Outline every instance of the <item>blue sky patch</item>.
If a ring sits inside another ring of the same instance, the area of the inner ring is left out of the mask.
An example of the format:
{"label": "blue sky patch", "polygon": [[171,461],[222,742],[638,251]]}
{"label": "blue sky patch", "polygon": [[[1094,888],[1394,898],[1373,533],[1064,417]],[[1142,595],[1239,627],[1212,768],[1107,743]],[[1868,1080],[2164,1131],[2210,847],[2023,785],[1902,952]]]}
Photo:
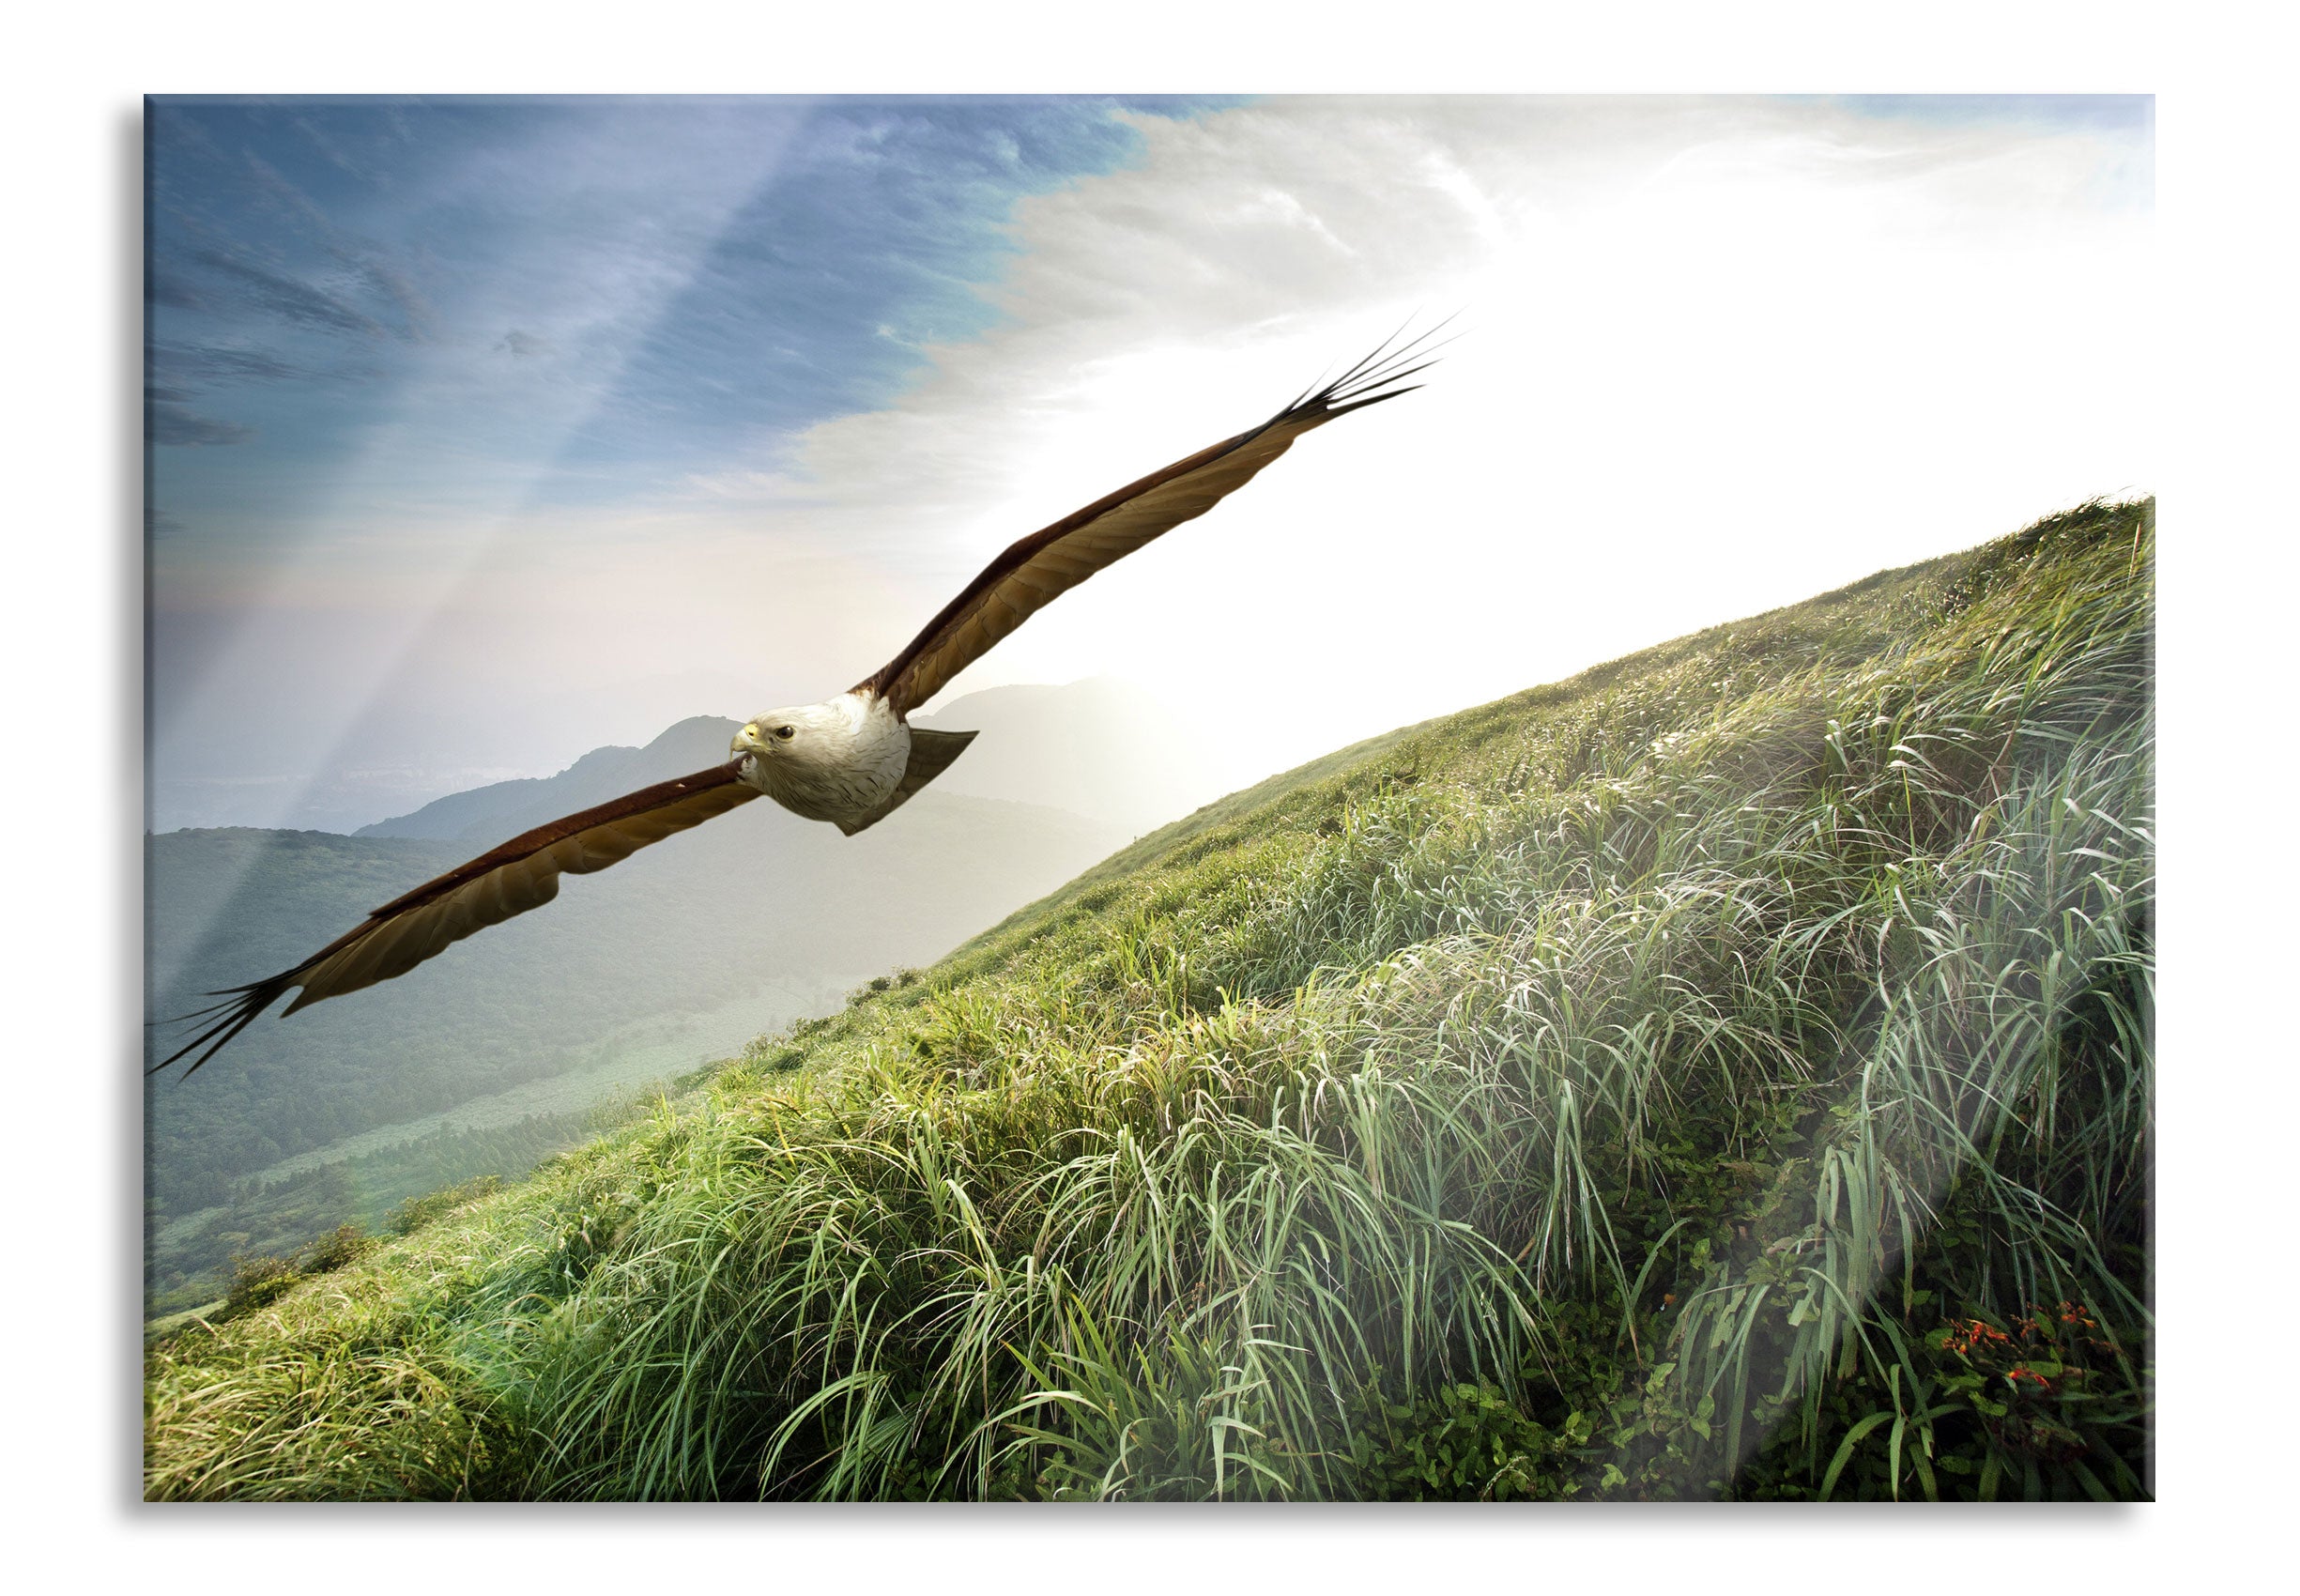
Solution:
{"label": "blue sky patch", "polygon": [[148,121],[148,436],[154,447],[153,511],[180,536],[263,540],[348,506],[603,502],[738,459],[757,464],[815,422],[887,404],[922,367],[921,345],[978,336],[994,315],[985,296],[1011,249],[1004,228],[1016,200],[1124,165],[1141,146],[1121,109],[1187,116],[1216,102],[1162,99],[698,99],[152,100]]}

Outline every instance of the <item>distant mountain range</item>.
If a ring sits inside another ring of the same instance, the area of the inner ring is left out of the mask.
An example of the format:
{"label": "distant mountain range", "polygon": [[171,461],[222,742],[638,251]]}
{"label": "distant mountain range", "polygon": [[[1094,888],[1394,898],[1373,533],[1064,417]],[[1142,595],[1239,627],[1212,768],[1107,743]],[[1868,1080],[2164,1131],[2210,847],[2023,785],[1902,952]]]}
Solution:
{"label": "distant mountain range", "polygon": [[[915,720],[922,727],[983,733],[932,790],[948,795],[968,795],[1060,809],[1131,836],[1147,832],[1221,795],[1227,788],[1199,761],[1180,719],[1142,691],[1113,678],[1099,678],[1061,685],[1010,685],[970,694]],[[649,785],[725,761],[738,721],[705,714],[679,722],[643,747],[610,746],[594,749],[555,776],[504,781],[449,795],[411,812],[359,828],[357,836],[453,840],[490,846],[520,832]]]}
{"label": "distant mountain range", "polygon": [[442,797],[414,811],[359,828],[354,836],[451,840],[491,846],[530,828],[661,781],[727,761],[730,739],[742,723],[724,717],[704,715],[680,721],[643,747],[606,746],[591,750],[555,776],[503,781]]}

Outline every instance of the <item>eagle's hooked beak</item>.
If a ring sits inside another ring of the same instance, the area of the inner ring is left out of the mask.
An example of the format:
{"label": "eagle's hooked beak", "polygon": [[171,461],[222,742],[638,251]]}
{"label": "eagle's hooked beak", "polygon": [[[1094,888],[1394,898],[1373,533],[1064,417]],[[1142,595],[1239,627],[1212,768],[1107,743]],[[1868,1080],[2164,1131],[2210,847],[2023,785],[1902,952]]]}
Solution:
{"label": "eagle's hooked beak", "polygon": [[738,778],[746,781],[764,778],[764,744],[759,734],[760,729],[756,722],[745,724],[730,742],[730,760]]}

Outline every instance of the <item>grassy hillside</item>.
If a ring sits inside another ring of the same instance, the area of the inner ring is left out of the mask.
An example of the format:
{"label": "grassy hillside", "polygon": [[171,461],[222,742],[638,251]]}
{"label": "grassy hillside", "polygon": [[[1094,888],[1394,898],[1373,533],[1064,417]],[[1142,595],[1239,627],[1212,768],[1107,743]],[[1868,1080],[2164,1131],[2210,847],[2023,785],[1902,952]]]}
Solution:
{"label": "grassy hillside", "polygon": [[1994,545],[1707,633],[1344,753],[1169,826],[921,974],[751,1049],[638,1122],[371,1250],[338,1246],[299,1281],[246,1281],[235,1317],[165,1337],[148,1355],[147,1489],[154,1496],[2132,1497],[2148,1494],[2153,1051],[2152,505],[2090,506]]}

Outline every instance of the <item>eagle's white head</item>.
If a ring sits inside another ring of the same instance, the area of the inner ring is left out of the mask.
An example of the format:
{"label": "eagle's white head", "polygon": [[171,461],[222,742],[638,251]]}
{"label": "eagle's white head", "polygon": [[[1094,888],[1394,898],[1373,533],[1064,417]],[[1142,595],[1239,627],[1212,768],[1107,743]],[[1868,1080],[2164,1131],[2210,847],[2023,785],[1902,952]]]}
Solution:
{"label": "eagle's white head", "polygon": [[742,779],[797,811],[814,818],[834,818],[873,806],[891,792],[904,767],[909,743],[907,729],[880,698],[852,691],[819,704],[776,709],[754,717],[731,739],[730,753],[743,762]]}
{"label": "eagle's white head", "polygon": [[773,709],[751,718],[731,740],[730,753],[738,758],[749,754],[774,764],[809,764],[842,761],[850,753],[860,721],[853,695],[841,695],[839,698],[818,704]]}

